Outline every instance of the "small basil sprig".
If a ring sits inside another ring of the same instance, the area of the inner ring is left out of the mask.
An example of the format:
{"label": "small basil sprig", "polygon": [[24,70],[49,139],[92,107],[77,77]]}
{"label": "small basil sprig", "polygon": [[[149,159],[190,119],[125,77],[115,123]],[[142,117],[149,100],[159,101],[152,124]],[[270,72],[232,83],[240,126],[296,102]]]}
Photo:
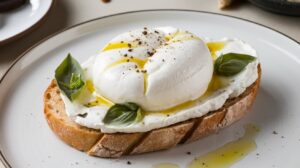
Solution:
{"label": "small basil sprig", "polygon": [[85,84],[84,79],[84,72],[80,65],[71,55],[72,54],[68,54],[68,55],[57,68],[55,71],[55,78],[60,89],[72,102],[80,93],[80,92]]}
{"label": "small basil sprig", "polygon": [[226,77],[235,75],[241,72],[248,64],[256,59],[255,57],[248,55],[244,54],[232,53],[226,53],[228,54],[224,54],[217,58],[215,62],[214,69],[216,74],[222,76],[226,76]]}
{"label": "small basil sprig", "polygon": [[142,114],[141,109],[137,104],[129,102],[129,103],[120,104],[116,104],[111,107],[110,108],[107,112],[103,120],[103,121],[105,124],[116,125],[128,125],[132,123],[141,121],[143,117],[142,118]]}

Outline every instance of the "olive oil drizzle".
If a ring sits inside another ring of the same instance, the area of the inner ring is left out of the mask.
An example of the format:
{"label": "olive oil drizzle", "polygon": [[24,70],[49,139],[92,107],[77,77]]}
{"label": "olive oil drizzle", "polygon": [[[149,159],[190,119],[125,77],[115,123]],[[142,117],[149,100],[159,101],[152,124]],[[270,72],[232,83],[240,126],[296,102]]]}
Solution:
{"label": "olive oil drizzle", "polygon": [[114,43],[110,43],[105,46],[102,50],[103,51],[107,51],[116,49],[125,48],[136,48],[138,46],[137,43],[133,42],[132,43],[126,42],[118,42]]}
{"label": "olive oil drizzle", "polygon": [[216,52],[223,49],[225,46],[226,45],[225,42],[209,42],[206,44],[209,49],[211,53],[211,55],[214,61],[216,58]]}
{"label": "olive oil drizzle", "polygon": [[[167,43],[173,43],[182,41],[193,40],[199,40],[201,39],[188,32],[182,31],[178,31],[174,33],[166,36],[165,35],[165,39]],[[121,42],[110,43],[105,46],[102,50],[102,51],[106,51],[123,48],[135,48],[142,45],[138,41],[128,42],[121,41]],[[133,62],[137,64],[140,70],[143,70],[145,64],[147,63],[148,59],[144,60],[134,57],[129,57],[127,56],[126,58],[122,58],[119,60],[109,65],[106,69],[106,70],[115,66],[128,62]],[[148,76],[147,72],[144,72],[144,94],[146,94],[148,85]]]}
{"label": "olive oil drizzle", "polygon": [[[196,100],[188,101],[184,103],[178,105],[174,107],[164,110],[160,111],[159,113],[155,112],[145,112],[146,115],[155,115],[160,114],[169,115],[194,106],[198,103],[204,100],[208,97],[210,96],[216,91],[227,86],[228,86],[229,82],[224,78],[213,74],[212,78],[207,89],[205,93],[197,99]],[[226,44],[223,42],[208,42],[207,45],[211,53],[212,58],[215,59],[216,59],[216,51],[218,51],[222,49]],[[169,40],[179,35],[178,31],[174,36],[170,36],[166,39]]]}
{"label": "olive oil drizzle", "polygon": [[[229,168],[233,165],[239,161],[243,159],[257,148],[255,141],[256,136],[260,132],[260,128],[253,124],[248,124],[244,126],[245,134],[240,138],[234,141],[228,143],[217,149],[202,156],[196,158],[186,167],[189,168]],[[172,163],[162,163],[152,166],[152,168],[178,168],[180,167],[176,164]]]}
{"label": "olive oil drizzle", "polygon": [[153,166],[151,167],[153,168],[180,168],[177,164],[169,163],[159,163],[161,164],[157,164]]}
{"label": "olive oil drizzle", "polygon": [[124,57],[126,58],[122,58],[117,61],[116,61],[111,64],[107,66],[105,70],[109,69],[113,67],[127,62],[131,62],[136,64],[140,69],[143,69],[145,64],[148,61],[139,58],[133,57]]}
{"label": "olive oil drizzle", "polygon": [[208,87],[206,91],[203,95],[198,98],[194,100],[188,101],[184,103],[178,105],[168,109],[159,111],[160,112],[145,112],[146,115],[162,115],[160,114],[169,115],[178,112],[182,110],[190,108],[194,106],[198,103],[213,95],[213,93],[222,88],[226,87],[228,84],[229,83],[228,80],[222,78],[222,77],[215,75],[213,75],[212,79],[210,82]]}
{"label": "olive oil drizzle", "polygon": [[96,100],[88,103],[84,105],[87,107],[92,107],[102,105],[106,105],[104,106],[110,107],[114,105],[114,103],[102,96],[96,96]]}
{"label": "olive oil drizzle", "polygon": [[87,80],[86,83],[87,89],[91,92],[89,93],[93,93],[95,90],[93,83],[91,80]]}
{"label": "olive oil drizzle", "polygon": [[147,60],[139,59],[141,58],[131,57],[124,57],[126,58],[122,58],[117,61],[112,63],[113,64],[108,65],[105,70],[107,70],[113,67],[127,62],[131,62],[136,64],[139,69],[138,68],[138,72],[139,72],[143,73],[144,79],[144,93],[145,95],[147,90],[148,84],[148,76],[147,71],[144,70],[144,65],[146,64]]}
{"label": "olive oil drizzle", "polygon": [[165,36],[165,40],[169,43],[173,43],[185,41],[192,40],[202,40],[199,37],[195,36],[191,33],[186,31],[178,31],[174,33],[169,35]]}
{"label": "olive oil drizzle", "polygon": [[[228,85],[228,83],[220,77],[214,74],[206,91],[202,96],[195,100],[185,102],[174,107],[164,110],[160,111],[159,113],[155,112],[145,112],[145,115],[160,114],[169,115],[196,105],[198,103],[210,96],[216,91]],[[127,56],[118,60],[107,66],[106,70],[115,66],[128,62],[133,62],[138,66],[139,70],[143,70],[144,66],[148,60],[144,60],[136,57]],[[178,31],[170,35],[167,35],[165,38],[167,42],[175,42],[179,40],[185,40],[200,39],[195,36],[185,36],[190,33]],[[139,46],[135,42],[131,43],[125,42],[120,42],[114,43],[110,43],[105,47],[104,47],[103,51],[106,51],[121,48],[133,48]],[[207,45],[211,53],[213,60],[216,59],[216,52],[220,50],[225,46],[225,42],[208,42]],[[97,97],[95,101],[88,103],[87,106],[90,107],[98,105],[105,105],[110,106],[114,103],[103,97]],[[148,85],[148,76],[147,72],[144,72],[144,94],[146,94]],[[93,85],[91,81],[87,81],[87,86],[92,94],[95,90]]]}
{"label": "olive oil drizzle", "polygon": [[146,73],[144,73],[144,94],[145,96],[147,91],[148,85],[148,74]]}
{"label": "olive oil drizzle", "polygon": [[188,167],[189,168],[229,168],[234,164],[239,161],[245,158],[246,156],[257,148],[257,146],[254,140],[260,130],[258,127],[252,124],[249,124],[244,126],[245,130],[245,135],[237,140],[230,142],[219,148],[215,150],[197,158],[190,163]]}
{"label": "olive oil drizzle", "polygon": [[[103,105],[110,107],[115,104],[110,100],[102,96],[97,95],[96,98],[97,99],[93,101],[86,104],[84,105],[87,107],[92,107],[96,106]],[[95,92],[95,88],[92,81],[91,80],[87,80],[86,82],[86,86],[89,91],[91,94]]]}

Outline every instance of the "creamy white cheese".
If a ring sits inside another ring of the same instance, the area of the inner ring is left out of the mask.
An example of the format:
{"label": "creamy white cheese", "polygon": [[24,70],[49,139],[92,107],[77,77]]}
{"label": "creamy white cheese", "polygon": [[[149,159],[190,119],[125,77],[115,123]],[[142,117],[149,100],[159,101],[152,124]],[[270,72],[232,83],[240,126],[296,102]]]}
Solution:
{"label": "creamy white cheese", "polygon": [[[177,55],[176,59],[183,59],[185,66],[190,67],[183,72],[174,73],[180,70],[181,66],[170,63],[160,65],[160,63],[147,67],[147,73],[152,74],[148,78],[149,82],[146,94],[145,96],[143,91],[144,87],[134,85],[137,83],[141,85],[144,81],[139,81],[138,78],[144,78],[137,73],[131,74],[130,80],[136,80],[134,84],[128,81],[116,90],[117,85],[110,83],[104,83],[100,77],[107,66],[120,58],[117,53],[121,52],[121,56],[128,48],[107,51],[101,55],[90,58],[83,66],[91,78],[97,78],[95,83],[99,82],[96,87],[98,93],[100,89],[102,95],[107,97],[107,95],[119,97],[118,93],[125,93],[130,95],[132,99],[138,104],[142,104],[149,109],[157,109],[153,106],[162,106],[158,109],[164,109],[191,100],[195,100],[193,105],[179,111],[167,115],[162,113],[151,113],[145,116],[142,122],[136,123],[126,126],[119,126],[105,125],[102,121],[108,108],[107,106],[86,107],[82,105],[87,102],[94,99],[97,93],[89,94],[84,92],[77,101],[71,102],[62,94],[67,114],[79,124],[90,128],[99,129],[103,132],[107,133],[122,132],[130,133],[131,132],[145,132],[154,129],[167,126],[193,118],[200,117],[211,111],[216,110],[222,107],[227,99],[239,96],[249,86],[258,78],[257,67],[259,63],[259,58],[247,65],[244,71],[232,77],[226,79],[229,84],[217,90],[209,96],[201,99],[196,99],[204,93],[207,88],[208,83],[211,79],[210,73],[210,62],[206,60],[206,57],[197,58],[192,50],[205,54],[207,49],[190,47],[196,45],[191,43],[195,43],[203,47],[202,43],[197,40],[189,40],[180,46],[174,45],[175,50],[180,47],[187,47],[188,51],[183,49],[183,52],[192,56],[184,55],[190,59],[184,59]],[[249,45],[237,39],[224,38],[220,40],[205,40],[206,43],[213,41],[222,42],[226,45],[215,52],[215,57],[232,52],[251,55],[257,57],[256,51]],[[123,64],[113,68],[107,72],[105,79],[113,78],[109,82],[119,82],[123,72],[127,73],[126,68],[133,68],[135,64],[131,65],[129,64],[125,66]],[[165,58],[165,62],[169,61],[173,59],[172,54],[159,56],[159,54],[151,57],[154,61],[163,62],[158,58]],[[177,82],[175,83],[185,82],[189,77],[193,77],[195,73],[199,73],[190,83],[178,85],[178,87],[170,86],[170,80]],[[145,52],[143,48],[134,48],[137,57],[144,59]],[[135,37],[127,34],[122,34],[112,42],[128,38]],[[186,94],[186,92],[193,90],[198,91],[197,95]],[[176,102],[175,100],[185,94],[184,100]],[[152,102],[146,101],[148,96],[157,100]],[[160,93],[170,87],[171,92]],[[167,28],[171,31],[176,32],[174,28]],[[77,114],[86,114],[85,118]],[[152,47],[155,48],[157,44],[152,43]],[[204,81],[196,81],[203,77]],[[94,68],[92,70],[89,68],[92,64]],[[160,28],[155,30],[162,32]],[[100,76],[97,72],[102,72]],[[100,85],[105,85],[103,89]],[[201,89],[205,90],[201,94]],[[102,94],[105,89],[106,94]],[[162,105],[166,103],[166,108]],[[163,74],[169,74],[165,77]],[[153,91],[152,95],[148,94]],[[172,73],[168,71],[176,71]],[[166,33],[161,36],[166,36]],[[119,101],[124,100],[124,97]],[[163,52],[157,52],[162,54]]]}
{"label": "creamy white cheese", "polygon": [[191,33],[177,29],[166,27],[168,28],[150,29],[140,29],[125,33],[118,36],[108,43],[107,47],[112,46],[116,46],[120,47],[126,43],[130,43],[131,47],[121,48],[105,49],[95,59],[93,66],[88,66],[93,69],[93,82],[97,93],[109,99],[115,103],[133,102],[139,104],[145,111],[160,111],[199,97],[205,92],[212,77],[213,71],[213,62],[208,49],[203,41]]}

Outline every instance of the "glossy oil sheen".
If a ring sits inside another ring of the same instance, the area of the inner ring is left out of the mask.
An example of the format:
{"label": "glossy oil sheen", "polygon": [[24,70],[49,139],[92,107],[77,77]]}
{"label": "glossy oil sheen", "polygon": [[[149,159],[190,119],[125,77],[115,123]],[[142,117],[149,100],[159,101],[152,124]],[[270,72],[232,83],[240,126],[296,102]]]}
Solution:
{"label": "glossy oil sheen", "polygon": [[116,49],[125,48],[129,48],[129,43],[125,42],[121,43],[122,42],[118,43],[110,43],[106,46],[104,48],[102,51],[106,51]]}
{"label": "glossy oil sheen", "polygon": [[223,49],[225,45],[225,43],[223,42],[208,42],[207,45],[209,49],[214,60],[216,59],[216,52]]}
{"label": "glossy oil sheen", "polygon": [[189,168],[230,168],[232,165],[246,157],[246,156],[257,148],[257,146],[254,139],[259,131],[259,129],[256,125],[249,124],[245,126],[245,135],[237,140],[230,142],[219,148],[205,155],[199,157],[194,160],[188,167]]}
{"label": "glossy oil sheen", "polygon": [[155,165],[151,168],[180,168],[177,164],[169,163],[161,163],[159,164]]}
{"label": "glossy oil sheen", "polygon": [[128,58],[124,57],[126,58],[121,58],[121,59],[113,63],[108,66],[107,67],[106,69],[112,68],[113,67],[127,62],[131,62],[137,64],[137,65],[139,68],[143,68],[146,62],[147,61],[137,58]]}
{"label": "glossy oil sheen", "polygon": [[169,115],[191,107],[194,106],[201,101],[202,101],[206,98],[210,96],[216,91],[224,87],[228,84],[228,80],[222,78],[222,77],[215,75],[213,75],[212,79],[206,91],[203,95],[198,98],[194,100],[188,101],[184,103],[178,105],[174,107],[164,110],[160,111],[159,113],[155,112],[146,112],[146,114],[162,114]]}

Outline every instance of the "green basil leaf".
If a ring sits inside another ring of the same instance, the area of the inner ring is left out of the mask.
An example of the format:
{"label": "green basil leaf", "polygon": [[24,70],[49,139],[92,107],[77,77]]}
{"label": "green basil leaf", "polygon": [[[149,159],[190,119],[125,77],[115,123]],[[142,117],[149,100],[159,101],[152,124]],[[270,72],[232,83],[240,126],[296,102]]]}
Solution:
{"label": "green basil leaf", "polygon": [[254,61],[256,58],[252,56],[244,54],[232,53],[227,53],[229,54],[224,54],[219,57],[216,59],[214,67],[215,71],[216,74],[222,76],[232,76],[237,74],[241,72],[249,63]]}
{"label": "green basil leaf", "polygon": [[72,54],[68,54],[68,55],[57,68],[55,71],[55,78],[61,91],[72,101],[79,95],[82,89],[85,84],[84,79],[84,72],[80,65],[71,55]]}
{"label": "green basil leaf", "polygon": [[83,86],[84,84],[84,83],[81,77],[81,74],[72,73],[70,81],[70,89],[75,90],[73,89],[77,89]]}
{"label": "green basil leaf", "polygon": [[120,104],[116,104],[111,107],[110,108],[107,112],[103,120],[103,121],[105,124],[116,125],[128,125],[132,123],[141,121],[143,117],[140,107],[137,104],[129,102],[129,103]]}

